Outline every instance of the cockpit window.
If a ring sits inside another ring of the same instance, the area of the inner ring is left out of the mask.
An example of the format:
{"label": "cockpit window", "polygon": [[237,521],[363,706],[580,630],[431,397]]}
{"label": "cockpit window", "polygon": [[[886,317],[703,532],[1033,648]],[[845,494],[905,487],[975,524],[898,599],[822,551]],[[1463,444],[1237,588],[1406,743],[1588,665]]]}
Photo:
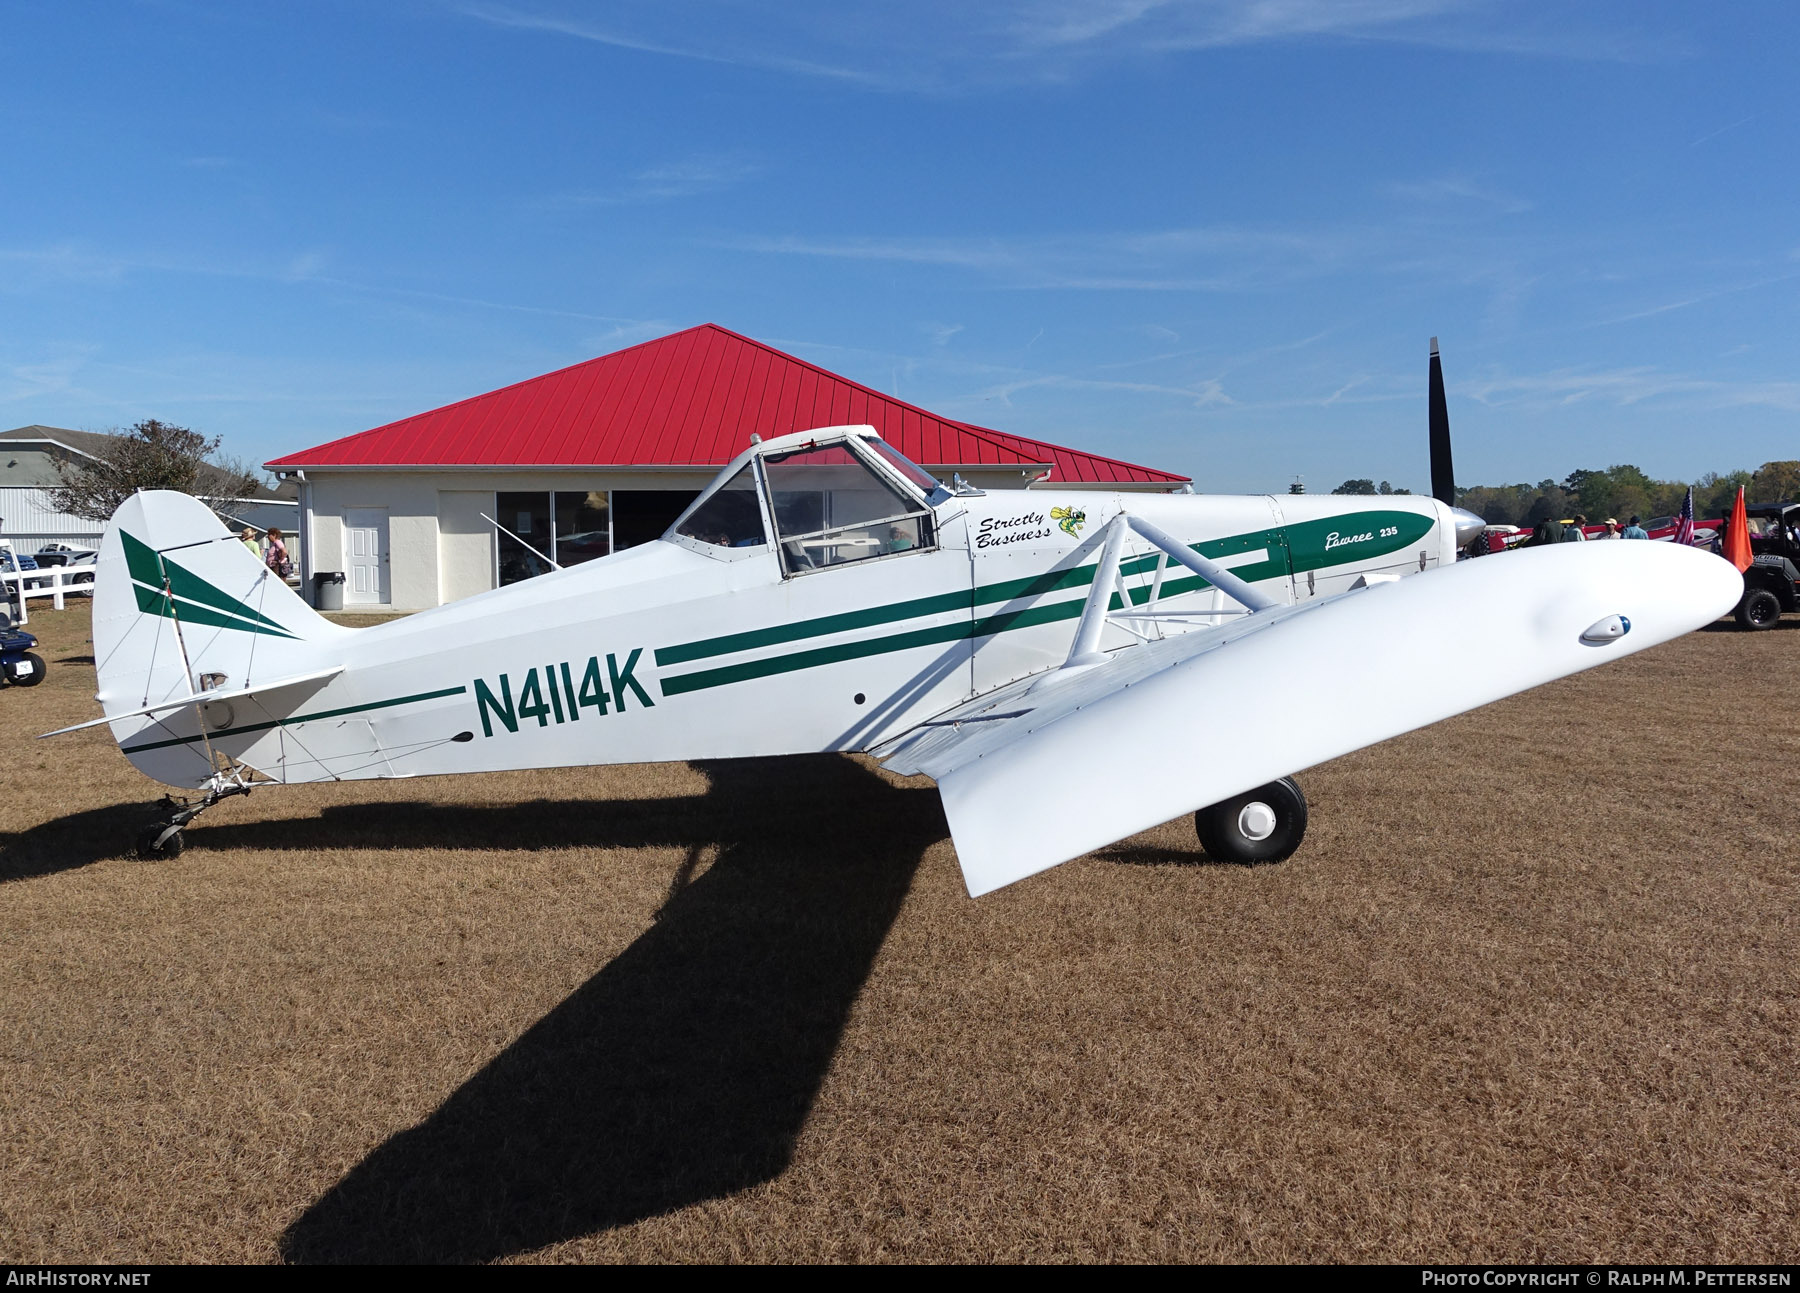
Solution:
{"label": "cockpit window", "polygon": [[877,454],[903,477],[929,497],[939,491],[946,491],[941,481],[882,440],[878,439],[864,439],[862,443],[868,449]]}
{"label": "cockpit window", "polygon": [[700,542],[725,547],[755,547],[765,545],[767,540],[752,467],[746,465],[676,527],[677,533]]}
{"label": "cockpit window", "polygon": [[930,547],[935,541],[929,510],[887,482],[843,443],[769,455],[763,461],[784,564],[790,574]]}

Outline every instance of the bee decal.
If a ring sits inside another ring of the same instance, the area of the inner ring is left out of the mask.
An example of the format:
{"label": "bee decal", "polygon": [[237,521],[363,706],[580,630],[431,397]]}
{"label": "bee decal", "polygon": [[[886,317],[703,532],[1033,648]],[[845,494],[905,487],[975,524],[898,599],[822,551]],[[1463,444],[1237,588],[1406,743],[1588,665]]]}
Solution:
{"label": "bee decal", "polygon": [[1057,521],[1061,529],[1071,537],[1080,538],[1080,527],[1084,525],[1087,518],[1084,510],[1065,507],[1053,507],[1050,512],[1051,518]]}

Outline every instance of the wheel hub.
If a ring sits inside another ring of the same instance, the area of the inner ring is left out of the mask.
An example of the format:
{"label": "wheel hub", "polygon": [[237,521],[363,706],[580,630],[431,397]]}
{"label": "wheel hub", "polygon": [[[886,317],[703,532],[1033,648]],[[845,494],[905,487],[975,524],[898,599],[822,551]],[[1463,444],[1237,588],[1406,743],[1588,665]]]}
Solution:
{"label": "wheel hub", "polygon": [[1276,828],[1277,818],[1273,809],[1266,802],[1254,801],[1242,807],[1238,816],[1239,831],[1250,840],[1259,842],[1269,837]]}

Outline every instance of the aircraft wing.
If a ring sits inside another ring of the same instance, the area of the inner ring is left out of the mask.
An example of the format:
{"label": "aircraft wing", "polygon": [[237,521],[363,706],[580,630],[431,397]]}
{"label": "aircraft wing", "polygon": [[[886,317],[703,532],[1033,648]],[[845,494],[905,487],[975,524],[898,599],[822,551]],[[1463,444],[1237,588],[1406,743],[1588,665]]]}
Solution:
{"label": "aircraft wing", "polygon": [[1741,595],[1741,578],[1730,564],[1702,550],[1668,544],[1616,543],[1545,547],[1470,561],[1291,608],[1263,611],[1222,627],[1118,650],[1103,662],[1017,682],[907,733],[878,750],[891,770],[936,778],[970,894],[982,894],[1132,834],[1356,749],[1685,634],[1729,611]]}

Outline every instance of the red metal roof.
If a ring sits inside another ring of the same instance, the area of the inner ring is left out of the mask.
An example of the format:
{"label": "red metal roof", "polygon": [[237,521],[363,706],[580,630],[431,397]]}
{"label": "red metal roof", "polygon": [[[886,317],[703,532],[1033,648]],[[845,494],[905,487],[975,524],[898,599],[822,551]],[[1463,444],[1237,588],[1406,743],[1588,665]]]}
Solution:
{"label": "red metal roof", "polygon": [[869,424],[906,456],[928,467],[1051,466],[1054,483],[1182,484],[1186,477],[941,417],[716,325],[705,324],[274,460],[269,468],[486,466],[527,467],[720,466],[747,447],[753,433],[766,438],[825,425]]}

